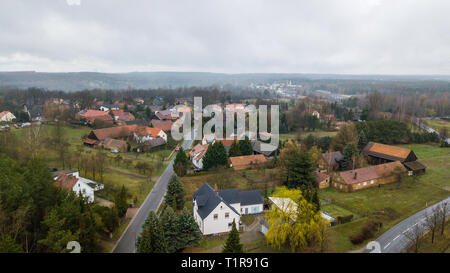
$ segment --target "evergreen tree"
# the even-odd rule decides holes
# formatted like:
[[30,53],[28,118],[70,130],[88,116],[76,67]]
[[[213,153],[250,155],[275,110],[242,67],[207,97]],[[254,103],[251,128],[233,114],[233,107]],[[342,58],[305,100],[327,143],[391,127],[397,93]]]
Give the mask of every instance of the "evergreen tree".
[[127,200],[127,191],[123,184],[122,187],[118,194],[116,194],[115,199],[115,206],[116,206],[119,217],[123,217],[126,213],[126,212],[129,207]]
[[290,165],[289,170],[290,168],[290,176],[289,174],[290,179],[287,184],[288,188],[293,188],[310,189],[314,188],[316,184],[316,180],[312,173],[314,169],[311,159],[309,155],[306,151],[300,151],[297,157],[292,158],[288,164]]
[[353,169],[353,162],[354,164],[356,160],[355,157],[357,157],[358,153],[358,151],[355,144],[354,143],[350,143],[346,145],[343,152],[343,158],[341,164],[342,169],[344,170],[348,170]]
[[164,232],[165,237],[167,244],[169,253],[173,253],[177,252],[180,245],[177,226],[177,217],[172,208],[171,207],[167,207],[164,212],[160,219]]
[[320,210],[320,200],[318,196],[318,190],[316,189],[313,194],[311,199],[311,203],[315,206],[315,210],[316,212]]
[[246,135],[245,139],[239,141],[239,147],[242,155],[252,155],[253,153],[253,148],[251,142],[247,136]]
[[137,249],[139,253],[168,253],[168,248],[164,233],[164,231],[160,222],[154,211],[151,211],[144,224],[142,233],[137,242]]
[[364,132],[364,130],[361,130],[359,134],[358,144],[358,148],[361,150],[367,145],[368,141],[366,136]]
[[23,251],[21,245],[17,244],[13,238],[12,238],[8,235],[3,235],[5,236],[0,236],[0,253],[23,253]]
[[227,166],[228,164],[228,157],[226,149],[222,142],[218,142],[214,144],[214,145],[217,152],[217,166]]
[[240,242],[240,239],[238,230],[237,230],[235,221],[233,219],[232,228],[232,229],[229,234],[226,242],[223,248],[222,253],[243,253],[243,246]]
[[242,154],[240,150],[239,143],[237,141],[233,141],[233,142],[230,148],[229,153],[229,157],[241,156]]
[[165,200],[166,206],[172,207],[174,210],[181,209],[184,207],[185,199],[185,193],[183,185],[177,176],[174,173],[170,179],[167,186],[167,194],[166,192]]
[[189,161],[187,157],[186,153],[182,147],[181,146],[179,150],[177,153],[176,157],[174,161],[174,170],[177,174],[177,175],[181,177],[185,175],[187,171],[187,169],[189,165]]
[[191,213],[185,208],[184,208],[182,212],[178,215],[177,223],[177,227],[179,240],[179,244],[178,249],[182,249],[188,246],[194,245],[198,245],[202,238],[202,236],[195,220]]

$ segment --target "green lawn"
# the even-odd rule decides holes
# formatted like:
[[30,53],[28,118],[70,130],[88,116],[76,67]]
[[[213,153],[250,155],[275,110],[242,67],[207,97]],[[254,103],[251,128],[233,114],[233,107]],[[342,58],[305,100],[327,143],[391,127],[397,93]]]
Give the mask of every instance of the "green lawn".
[[[420,161],[424,163],[427,167],[426,173],[417,177],[415,181],[410,177],[400,184],[396,183],[385,185],[379,188],[375,187],[348,193],[339,192],[330,187],[319,192],[320,200],[327,200],[332,202],[331,210],[334,211],[344,210],[361,216],[361,218],[346,224],[336,226],[331,228],[333,244],[330,251],[342,252],[353,249],[362,247],[364,244],[357,246],[353,246],[348,238],[359,230],[364,223],[371,216],[377,215],[382,217],[383,221],[383,232],[397,223],[418,211],[428,206],[449,196],[450,176],[450,149],[430,145],[420,144],[413,144],[409,145],[400,145],[414,150]],[[329,205],[324,205],[324,210],[330,209]]]
[[300,136],[300,139],[304,139],[310,134],[316,137],[320,138],[326,136],[332,137],[336,135],[337,133],[337,131],[322,131],[318,130],[320,131],[313,131],[309,132],[309,131],[298,133],[294,133],[280,134],[280,140],[298,139]]
[[443,128],[447,128],[450,132],[450,121],[445,120],[441,119],[435,119],[431,120],[425,119],[422,121],[432,128],[438,131]]

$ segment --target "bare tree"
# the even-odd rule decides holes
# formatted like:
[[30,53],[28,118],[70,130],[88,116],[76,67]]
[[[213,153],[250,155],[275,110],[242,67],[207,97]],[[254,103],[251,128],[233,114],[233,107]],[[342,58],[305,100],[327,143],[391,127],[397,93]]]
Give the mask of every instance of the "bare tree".
[[438,207],[434,207],[429,215],[427,212],[425,219],[425,225],[431,232],[431,243],[434,243],[435,233],[440,223],[440,216],[439,209]]
[[444,234],[446,219],[448,212],[449,206],[447,202],[443,202],[438,208],[439,208],[439,214],[441,229],[440,234],[442,235]]
[[411,246],[413,246],[414,252],[414,253],[418,253],[419,251],[422,240],[424,233],[424,229],[422,225],[418,224],[411,228],[404,234],[407,239],[411,242]]

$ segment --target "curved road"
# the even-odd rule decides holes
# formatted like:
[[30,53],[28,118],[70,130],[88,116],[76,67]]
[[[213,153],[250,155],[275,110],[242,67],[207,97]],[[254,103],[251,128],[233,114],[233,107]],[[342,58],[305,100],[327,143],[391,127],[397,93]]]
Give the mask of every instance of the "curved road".
[[[411,243],[404,235],[410,228],[418,224],[424,224],[426,213],[430,214],[433,208],[445,202],[450,206],[450,197],[447,198],[421,211],[420,211],[399,223],[387,231],[375,240],[380,244],[381,249],[381,253],[400,253]],[[365,249],[364,252],[366,253],[371,252],[371,250]],[[447,215],[450,215],[450,212],[447,212]]]
[[[151,210],[156,211],[159,207],[163,200],[163,198],[166,192],[168,182],[170,178],[174,173],[173,168],[173,163],[174,159],[172,159],[167,167],[163,173],[160,177],[150,193],[146,198],[133,219],[131,221],[125,231],[119,239],[114,248],[112,252],[115,253],[135,253],[135,243],[137,238],[142,231],[142,227],[148,215]],[[192,144],[193,140],[184,140],[182,146],[185,150],[189,149]]]

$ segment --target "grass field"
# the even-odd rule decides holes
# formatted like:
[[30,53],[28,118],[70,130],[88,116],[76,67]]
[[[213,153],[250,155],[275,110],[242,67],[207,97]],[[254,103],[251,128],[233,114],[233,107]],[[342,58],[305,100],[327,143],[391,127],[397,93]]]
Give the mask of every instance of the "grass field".
[[[433,243],[431,243],[431,232],[425,233],[421,240],[419,249],[418,253],[450,253],[450,223],[448,219],[447,219],[444,230],[444,234],[442,236],[439,228],[435,234],[435,238]],[[414,252],[412,245],[407,252]]]
[[417,177],[415,182],[413,178],[409,178],[401,184],[395,183],[389,184],[380,188],[375,187],[349,193],[345,193],[339,192],[331,188],[324,189],[319,192],[321,200],[331,201],[334,206],[324,205],[324,210],[331,209],[332,213],[342,213],[340,209],[362,217],[349,223],[336,226],[331,228],[332,234],[330,251],[342,252],[362,247],[363,244],[354,247],[349,240],[349,237],[358,231],[369,217],[377,215],[382,217],[383,221],[383,225],[382,232],[388,229],[397,223],[418,211],[428,206],[449,196],[450,176],[450,149],[423,144],[412,144],[410,145],[401,145],[411,149],[415,152],[420,161],[427,165],[427,170],[425,174]]
[[308,132],[292,133],[284,134],[280,134],[280,140],[299,139],[297,138],[304,139],[310,134],[318,138],[326,136],[332,137],[336,135],[337,133],[337,131],[330,131],[332,132],[326,131],[312,131],[310,132],[306,131]]
[[430,127],[438,131],[443,128],[447,128],[450,132],[450,121],[449,121],[442,119],[432,119],[434,120],[428,119],[424,119],[423,121]]

